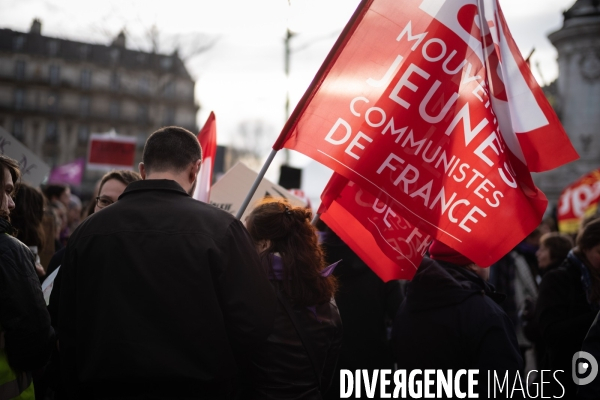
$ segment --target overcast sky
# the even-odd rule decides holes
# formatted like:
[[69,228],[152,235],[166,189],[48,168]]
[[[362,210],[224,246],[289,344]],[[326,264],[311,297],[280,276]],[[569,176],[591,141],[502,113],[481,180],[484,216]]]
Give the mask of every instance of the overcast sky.
[[[260,124],[269,135],[269,144],[275,140],[285,121],[285,107],[286,87],[290,90],[291,110],[303,94],[340,32],[358,4],[359,0],[184,0],[157,1],[153,0],[109,0],[97,1],[65,0],[0,0],[0,27],[23,31],[28,30],[34,18],[41,18],[43,35],[106,44],[124,27],[128,35],[128,48],[150,50],[148,31],[156,25],[162,50],[171,53],[176,42],[181,47],[180,54],[186,56],[196,44],[215,42],[211,49],[191,57],[187,62],[188,69],[196,81],[196,99],[202,107],[198,115],[198,125],[202,126],[211,110],[217,115],[218,144],[230,144],[241,123]],[[571,7],[575,0],[499,0],[510,29],[524,57],[535,47],[531,65],[538,82],[550,82],[557,77],[556,51],[545,36],[562,27],[562,12]],[[292,50],[290,77],[287,81],[284,72],[284,37],[288,27],[298,34],[290,41]],[[307,162],[306,158],[296,155],[293,160],[299,167]],[[271,150],[267,144],[265,155]]]

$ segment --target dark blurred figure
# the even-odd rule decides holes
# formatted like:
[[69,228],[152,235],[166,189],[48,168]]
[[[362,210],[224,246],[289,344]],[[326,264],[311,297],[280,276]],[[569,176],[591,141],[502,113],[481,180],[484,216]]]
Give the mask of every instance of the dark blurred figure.
[[479,267],[461,254],[440,242],[434,240],[429,249],[431,259],[424,258],[412,281],[408,284],[405,298],[394,321],[392,341],[398,369],[414,370],[436,369],[444,372],[448,370],[469,369],[479,370],[477,392],[480,398],[487,398],[487,381],[488,371],[494,371],[503,378],[508,373],[508,382],[514,382],[516,375],[521,369],[523,364],[513,326],[506,314],[498,304],[503,298],[485,281],[490,270]]
[[539,275],[539,269],[536,254],[541,236],[549,231],[548,225],[543,223],[530,234],[510,252],[490,267],[490,282],[495,288],[497,292],[506,295],[506,299],[499,304],[513,323],[524,362],[525,372],[535,368],[535,355],[533,349],[533,345],[528,339],[524,332],[521,314],[536,301],[538,295]]
[[562,387],[557,384],[551,385],[548,396],[561,396],[565,392],[563,398],[575,398],[577,387],[571,377],[572,368],[571,363],[573,355],[580,350],[586,334],[600,308],[600,220],[595,220],[587,225],[578,235],[575,248],[569,252],[567,257],[560,266],[546,273],[542,279],[539,295],[536,306],[536,316],[543,341],[546,346],[546,352],[541,369],[562,370],[566,372],[557,374]]
[[37,274],[40,278],[45,276],[45,270],[41,263],[39,255],[44,250],[45,240],[45,234],[42,224],[44,213],[45,200],[41,191],[25,183],[21,183],[15,199],[15,207],[11,212],[11,222],[16,231],[16,237],[22,242],[29,247],[36,258],[35,265]]
[[[390,337],[391,325],[402,299],[401,283],[396,280],[384,282],[330,229],[321,220],[318,226],[321,230],[322,244],[328,263],[340,261],[333,273],[338,281],[338,290],[335,297],[344,328],[344,333],[335,376],[330,389],[325,395],[326,399],[338,399],[340,392],[340,369],[347,369],[353,371],[360,369],[367,369],[371,375],[374,369],[393,369],[394,363],[391,350]],[[379,390],[376,390],[375,398],[379,398]]]
[[[599,312],[593,322],[584,339],[581,350],[591,354],[595,359],[597,363],[600,359],[600,312]],[[585,385],[579,385],[577,393],[577,400],[596,400],[600,399],[600,378],[597,377],[589,383]]]
[[47,200],[51,203],[56,201],[61,202],[66,209],[69,205],[71,193],[70,187],[67,185],[53,183],[55,184],[49,184],[43,187],[43,194],[46,196]]
[[[565,259],[573,246],[573,241],[569,236],[556,232],[550,232],[543,235],[540,239],[540,245],[536,254],[540,274],[536,278],[538,284],[541,282],[542,276],[558,267]],[[537,319],[535,317],[535,306],[538,298],[528,298],[520,316],[525,336],[533,345],[534,349],[536,364],[536,369],[539,370],[543,364],[543,359],[546,352],[546,348],[542,339]],[[537,376],[539,383],[539,373]]]
[[82,203],[79,197],[73,194],[71,194],[67,212],[67,224],[69,233],[73,233],[81,221],[82,207]]
[[339,313],[333,298],[336,288],[336,279],[330,274],[333,266],[327,267],[315,228],[311,224],[312,212],[302,207],[295,207],[282,200],[265,200],[253,209],[246,221],[247,228],[259,252],[270,281],[278,296],[278,303],[273,330],[265,345],[258,348],[251,364],[248,388],[243,398],[273,400],[296,399],[315,400],[320,399],[331,383],[336,367],[342,336],[342,326]]
[[34,265],[35,259],[28,247],[12,236],[13,228],[10,223],[9,213],[15,206],[12,198],[19,180],[20,174],[17,161],[0,154],[0,194],[1,198],[0,209],[0,372],[0,392],[3,399],[34,399],[34,393],[31,372],[44,366],[54,345],[54,334],[50,324],[50,320]]

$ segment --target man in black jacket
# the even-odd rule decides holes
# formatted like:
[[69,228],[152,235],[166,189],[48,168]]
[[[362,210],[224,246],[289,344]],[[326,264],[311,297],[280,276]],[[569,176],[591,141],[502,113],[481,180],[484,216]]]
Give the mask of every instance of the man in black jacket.
[[116,203],[97,212],[84,221],[70,238],[63,265],[58,320],[63,382],[70,391],[70,398],[146,398],[193,399],[228,398],[233,390],[237,367],[247,353],[266,338],[272,327],[276,298],[258,259],[257,253],[243,225],[225,211],[190,198],[200,166],[201,150],[195,135],[181,128],[169,127],[154,132],[147,140],[139,169],[144,180],[131,183]]

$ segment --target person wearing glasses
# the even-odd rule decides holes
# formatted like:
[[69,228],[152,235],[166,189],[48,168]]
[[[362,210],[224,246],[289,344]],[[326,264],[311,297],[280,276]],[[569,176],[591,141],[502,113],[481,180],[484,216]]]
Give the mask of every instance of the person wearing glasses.
[[141,175],[137,172],[125,170],[116,170],[105,174],[101,180],[99,188],[98,195],[95,199],[96,201],[94,211],[95,213],[111,205],[117,201],[119,197],[125,190],[127,186],[131,183],[142,179]]

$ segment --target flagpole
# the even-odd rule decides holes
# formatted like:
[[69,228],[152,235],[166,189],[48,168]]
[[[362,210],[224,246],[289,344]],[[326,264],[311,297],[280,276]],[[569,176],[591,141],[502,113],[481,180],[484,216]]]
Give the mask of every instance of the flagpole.
[[[480,32],[482,39],[483,47],[482,51],[484,66],[486,73],[486,80],[487,84],[490,89],[490,95],[492,94],[493,86],[490,86],[491,83],[489,66],[488,62],[487,45],[485,38],[486,35],[483,27],[487,28],[487,22],[484,27],[484,21],[483,15],[484,9],[483,5],[482,0],[477,0],[479,21],[480,21]],[[490,100],[491,102],[491,95]]]
[[320,214],[316,213],[315,214],[311,222],[311,225],[316,226],[316,225],[318,222],[320,218]]
[[250,201],[254,195],[257,189],[265,174],[273,160],[278,150],[272,149],[272,150],[260,171],[241,206],[236,215],[237,220],[241,218],[245,211]]

